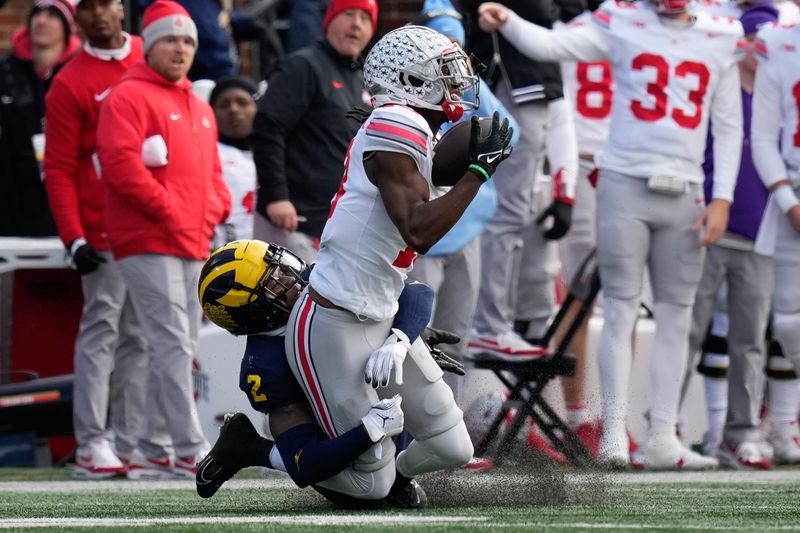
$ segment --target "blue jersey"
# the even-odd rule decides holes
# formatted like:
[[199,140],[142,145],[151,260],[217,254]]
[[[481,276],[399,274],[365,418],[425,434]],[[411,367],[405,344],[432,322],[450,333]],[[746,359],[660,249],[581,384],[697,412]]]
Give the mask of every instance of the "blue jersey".
[[255,410],[267,414],[274,409],[295,403],[305,403],[307,399],[297,383],[286,360],[284,336],[250,335],[247,340],[247,344],[240,371],[240,388],[247,396],[250,403]]

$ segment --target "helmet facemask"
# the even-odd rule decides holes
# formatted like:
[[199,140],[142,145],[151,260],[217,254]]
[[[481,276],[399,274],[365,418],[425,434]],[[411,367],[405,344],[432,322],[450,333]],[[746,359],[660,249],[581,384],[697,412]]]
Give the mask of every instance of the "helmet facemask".
[[285,326],[296,298],[307,283],[302,276],[306,269],[305,263],[297,256],[284,248],[259,241],[233,241],[213,253],[200,272],[199,296],[204,313],[212,322],[236,335],[244,335],[272,331]]

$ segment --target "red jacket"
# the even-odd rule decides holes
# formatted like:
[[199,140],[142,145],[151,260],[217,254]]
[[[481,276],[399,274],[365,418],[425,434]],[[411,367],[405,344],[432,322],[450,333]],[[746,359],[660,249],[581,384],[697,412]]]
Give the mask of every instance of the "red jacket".
[[[226,219],[230,210],[230,194],[223,180],[217,149],[217,128],[212,108],[191,92],[191,82],[185,80],[181,85],[170,82],[144,63],[138,63],[129,70],[107,98],[100,111],[97,144],[102,179],[106,184],[106,219],[108,236],[114,256],[118,259],[137,254],[154,253],[200,260],[207,257],[215,226]],[[142,147],[145,140],[159,134],[166,144],[168,164],[158,167],[146,167],[142,157]]]
[[123,75],[132,65],[143,60],[141,37],[133,36],[130,41],[130,53],[122,60],[105,60],[91,55],[84,49],[58,73],[46,98],[46,146],[44,164],[45,184],[51,209],[61,238],[66,246],[76,239],[82,237],[97,250],[108,250],[104,211],[105,197],[105,184],[98,178],[92,159],[95,150],[97,125],[100,105]]

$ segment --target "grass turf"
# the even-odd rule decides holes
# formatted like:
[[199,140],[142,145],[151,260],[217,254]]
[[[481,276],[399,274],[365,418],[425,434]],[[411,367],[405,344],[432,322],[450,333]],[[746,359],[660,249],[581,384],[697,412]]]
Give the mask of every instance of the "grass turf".
[[[142,484],[141,489],[126,482],[97,484],[85,482],[64,492],[59,489],[26,492],[0,491],[0,529],[11,526],[26,531],[42,531],[37,525],[60,531],[95,529],[122,529],[136,525],[136,531],[274,531],[306,531],[316,524],[332,531],[383,531],[387,529],[410,531],[471,531],[494,528],[512,531],[533,530],[561,531],[638,529],[663,531],[694,530],[739,530],[743,531],[800,530],[800,483],[698,482],[648,482],[618,483],[613,475],[586,476],[573,480],[556,471],[533,474],[464,474],[429,476],[420,479],[428,490],[432,506],[424,511],[346,512],[334,510],[312,491],[276,487],[274,480],[245,480],[244,488],[223,488],[213,499],[203,500],[195,495],[192,484],[170,491]],[[26,480],[64,479],[62,471],[31,471],[21,472],[0,472],[0,481]],[[114,519],[82,524],[63,519]],[[788,473],[800,477],[798,470]]]

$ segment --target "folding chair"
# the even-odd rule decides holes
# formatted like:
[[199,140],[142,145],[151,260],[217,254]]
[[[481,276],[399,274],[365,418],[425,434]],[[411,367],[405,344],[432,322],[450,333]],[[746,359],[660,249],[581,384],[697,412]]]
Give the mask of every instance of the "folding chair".
[[[594,250],[583,262],[573,280],[568,294],[538,345],[545,355],[532,361],[514,362],[485,358],[474,359],[475,368],[491,370],[509,390],[509,396],[493,421],[489,430],[477,444],[475,451],[475,456],[485,456],[510,411],[516,408],[516,413],[512,419],[493,459],[496,464],[501,464],[512,447],[527,418],[531,418],[542,431],[556,450],[561,451],[575,466],[589,466],[596,462],[580,441],[542,397],[542,392],[548,383],[557,376],[574,376],[576,362],[574,356],[567,354],[566,350],[582,322],[591,311],[593,303],[600,289],[600,282]],[[553,352],[549,351],[550,342],[571,308],[576,305],[578,310]]]

